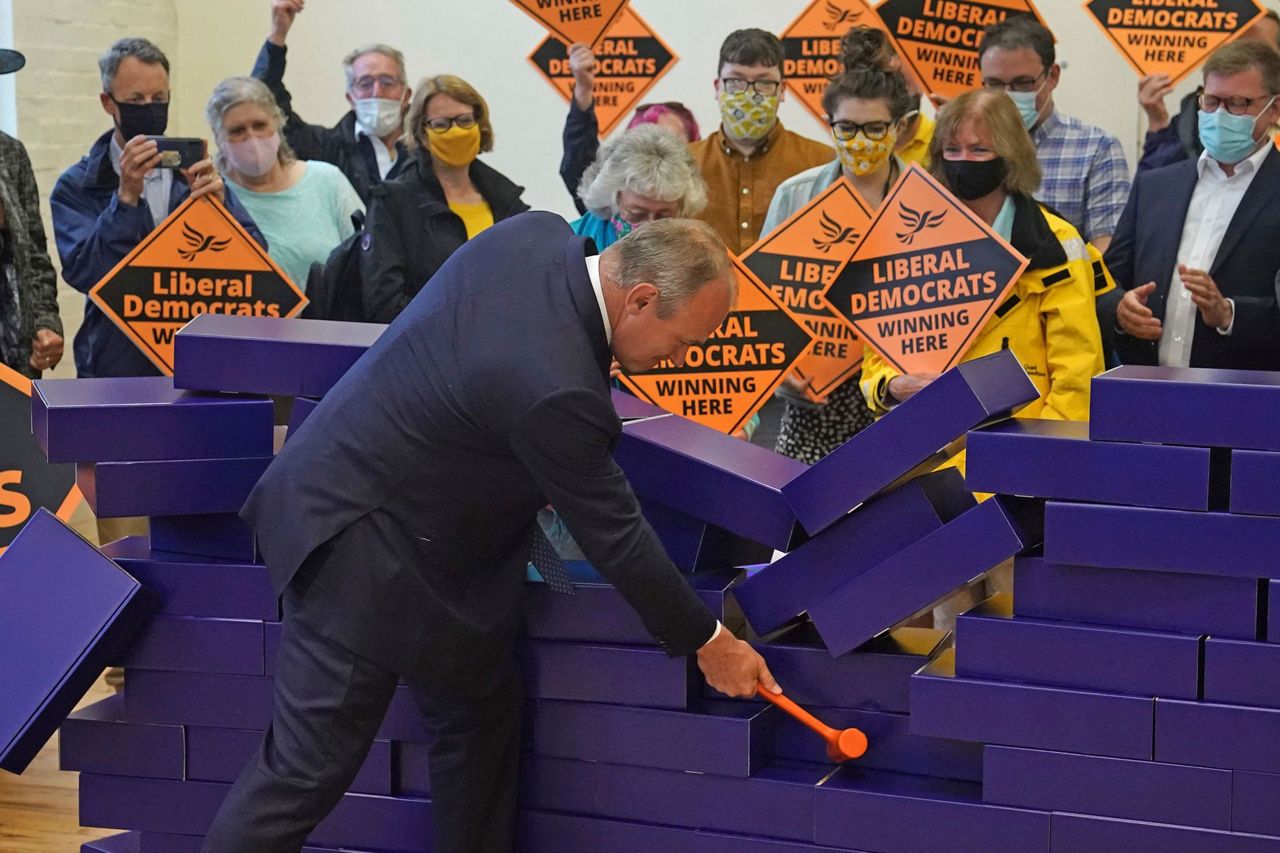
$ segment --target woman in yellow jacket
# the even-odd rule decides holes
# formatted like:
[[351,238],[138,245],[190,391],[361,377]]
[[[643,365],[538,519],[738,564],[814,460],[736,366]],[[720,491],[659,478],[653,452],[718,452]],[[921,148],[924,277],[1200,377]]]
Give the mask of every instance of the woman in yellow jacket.
[[[1076,229],[1031,198],[1041,179],[1036,152],[1011,99],[1001,92],[977,90],[954,99],[940,112],[930,150],[931,172],[977,215],[1029,260],[1029,266],[965,354],[965,361],[1007,348],[1014,352],[1041,393],[1040,399],[1021,410],[1020,417],[1088,420],[1090,379],[1103,370],[1103,353],[1094,297],[1114,286],[1097,252],[1083,241]],[[924,387],[936,375],[899,373],[868,348],[864,357],[861,387],[871,410],[880,416]]]

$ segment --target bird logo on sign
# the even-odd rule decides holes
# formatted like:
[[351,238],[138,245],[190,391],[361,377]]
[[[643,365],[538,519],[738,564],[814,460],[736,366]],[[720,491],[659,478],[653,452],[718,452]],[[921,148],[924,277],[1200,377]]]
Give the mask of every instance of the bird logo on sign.
[[860,236],[855,228],[843,226],[824,211],[821,216],[820,225],[826,239],[818,237],[812,239],[814,247],[825,254],[829,252],[833,247],[843,244],[855,244]]
[[232,243],[229,238],[219,239],[212,235],[205,235],[188,223],[183,223],[183,237],[188,248],[179,248],[178,253],[181,258],[188,262],[193,262],[197,256],[205,252],[222,252]]
[[899,216],[908,230],[896,234],[897,238],[907,245],[911,245],[919,234],[928,229],[936,228],[945,220],[946,210],[919,212],[902,203],[899,212]]
[[823,24],[824,28],[829,31],[834,31],[843,25],[850,25],[857,21],[862,15],[861,12],[843,8],[832,2],[828,2],[826,6],[829,20]]

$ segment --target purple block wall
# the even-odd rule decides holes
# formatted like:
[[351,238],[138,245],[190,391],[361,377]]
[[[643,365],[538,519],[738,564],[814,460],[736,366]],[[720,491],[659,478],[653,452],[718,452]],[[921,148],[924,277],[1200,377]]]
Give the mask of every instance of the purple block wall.
[[258,676],[132,670],[127,675],[127,688],[124,692],[126,718],[130,721],[169,724],[197,725],[224,728],[265,730],[272,717],[272,682],[269,678]]
[[263,564],[220,561],[215,559],[153,552],[147,537],[128,537],[103,546],[102,551],[154,593],[159,602],[156,613],[178,616],[195,616],[213,618],[279,620],[279,602],[272,589],[266,568]]
[[538,812],[525,812],[520,815],[517,844],[520,853],[655,853],[794,853],[849,853],[849,849],[734,834],[690,830],[656,824],[636,823],[581,815]]
[[1276,490],[1276,483],[1280,481],[1280,453],[1263,451],[1233,450],[1231,454],[1231,473],[1229,506],[1232,513],[1280,516],[1280,490]]
[[1265,596],[1266,608],[1266,616],[1265,637],[1268,642],[1280,642],[1280,581],[1266,581]]
[[263,621],[210,619],[192,617],[153,615],[144,627],[115,662],[122,667],[156,670],[256,675],[264,675],[264,654]]
[[117,694],[74,712],[64,721],[59,731],[59,769],[79,772],[173,779],[184,779],[185,757],[184,731],[181,726],[124,722],[123,696]]
[[1068,814],[1053,814],[1052,819],[1052,853],[1097,853],[1113,851],[1128,853],[1280,853],[1280,838],[1193,828],[1164,824]]
[[1234,770],[1232,792],[1232,828],[1237,831],[1276,836],[1280,836],[1280,775],[1268,773],[1257,773]]
[[521,652],[524,663],[526,695],[533,698],[577,701],[656,708],[687,709],[695,675],[691,656],[672,658],[656,647],[614,646],[531,640],[523,644]]
[[98,517],[115,517],[225,513],[237,513],[272,459],[267,456],[236,459],[81,463],[77,465],[75,482]]
[[257,558],[256,542],[252,529],[234,513],[208,515],[156,516],[150,519],[150,543],[153,551],[199,556],[217,559],[252,562]]
[[1267,709],[1203,702],[1156,699],[1154,757],[1158,761],[1199,766],[1270,773],[1280,766],[1280,710]]
[[1210,638],[1205,642],[1203,700],[1210,702],[1268,707],[1280,709],[1280,644],[1249,642],[1217,638]]
[[[185,780],[194,781],[234,783],[247,764],[257,755],[263,739],[263,731],[187,726],[185,730],[187,762]],[[391,795],[393,771],[392,742],[385,740],[375,740],[364,763],[349,787],[350,792],[384,795]]]

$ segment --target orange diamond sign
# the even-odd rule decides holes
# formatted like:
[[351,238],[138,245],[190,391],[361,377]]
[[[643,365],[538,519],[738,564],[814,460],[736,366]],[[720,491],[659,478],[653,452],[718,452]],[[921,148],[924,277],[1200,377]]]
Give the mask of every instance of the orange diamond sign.
[[785,55],[783,71],[787,86],[816,119],[825,123],[825,114],[820,100],[830,79],[843,72],[840,47],[841,38],[849,29],[860,26],[883,29],[880,19],[865,0],[814,0],[781,35]]
[[873,222],[843,270],[825,293],[827,300],[870,347],[901,373],[941,373],[958,363],[1027,266],[1028,261],[916,164],[912,164],[882,203]]
[[1216,0],[1206,3],[1153,4],[1147,0],[1094,0],[1085,4],[1091,15],[1139,75],[1165,74],[1175,83],[1192,71],[1215,49],[1238,37],[1266,11],[1253,0]]
[[213,198],[188,199],[93,288],[88,295],[164,374],[173,375],[173,335],[193,317],[206,313],[248,316],[295,317],[309,300],[223,206]]
[[[676,55],[629,6],[624,8],[595,49],[597,64],[594,87],[595,107],[601,137],[606,135],[641,102],[645,95],[677,61]],[[567,101],[571,99],[574,85],[568,59],[568,45],[558,38],[548,37],[529,56],[530,61]]]
[[1032,16],[1044,24],[1031,0],[886,0],[875,9],[898,47],[899,56],[910,65],[928,93],[952,98],[981,85],[977,50],[983,30],[1012,16]]
[[536,20],[554,36],[568,44],[581,42],[592,45],[601,38],[627,4],[627,0],[512,0],[512,2]]
[[746,252],[740,260],[785,306],[801,317],[814,340],[811,350],[798,361],[793,371],[806,385],[809,398],[818,401],[856,373],[862,361],[862,345],[850,326],[827,303],[823,293],[842,270],[871,221],[871,213],[847,179],[841,178]]
[[4,551],[37,509],[44,508],[68,522],[81,500],[81,495],[75,484],[75,464],[50,464],[33,436],[31,426],[31,379],[0,364],[0,554]]
[[793,365],[809,348],[812,338],[799,318],[787,309],[755,276],[735,259],[738,281],[737,302],[721,326],[705,343],[688,348],[682,366],[666,360],[646,373],[620,375],[624,385],[641,398],[670,411],[726,433],[736,433],[762,407]]

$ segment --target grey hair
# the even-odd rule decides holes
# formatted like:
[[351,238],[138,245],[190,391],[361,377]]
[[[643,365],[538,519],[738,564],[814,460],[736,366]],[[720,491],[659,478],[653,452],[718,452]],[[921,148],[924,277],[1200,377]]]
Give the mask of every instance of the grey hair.
[[343,58],[342,62],[348,91],[354,83],[354,75],[353,66],[356,60],[365,55],[375,53],[383,55],[393,60],[399,68],[399,76],[401,83],[407,84],[407,75],[405,69],[405,62],[403,53],[395,48],[382,43],[374,43],[359,47],[352,51]]
[[281,140],[277,158],[282,166],[295,160],[296,156],[287,142],[283,131],[286,119],[270,89],[261,81],[252,77],[231,77],[223,80],[216,85],[206,106],[205,117],[219,145],[217,167],[224,172],[229,168],[222,149],[225,115],[236,106],[250,104],[260,107],[269,115]]
[[733,302],[737,294],[737,276],[725,244],[711,226],[698,220],[669,218],[651,222],[631,232],[602,253],[601,262],[608,281],[625,291],[641,283],[650,283],[659,291],[657,317],[665,318],[678,310],[706,285],[715,281],[728,282]]
[[692,216],[703,210],[707,203],[707,188],[685,139],[670,129],[654,124],[633,127],[602,146],[596,160],[585,172],[579,187],[579,197],[590,212],[601,219],[608,219],[615,215],[619,192],[626,190],[668,202],[679,201],[679,216]]
[[131,56],[146,64],[159,64],[169,73],[170,65],[166,56],[155,44],[144,38],[138,37],[129,37],[117,40],[99,59],[98,63],[104,92],[110,94],[112,84],[122,61]]

